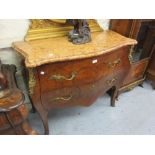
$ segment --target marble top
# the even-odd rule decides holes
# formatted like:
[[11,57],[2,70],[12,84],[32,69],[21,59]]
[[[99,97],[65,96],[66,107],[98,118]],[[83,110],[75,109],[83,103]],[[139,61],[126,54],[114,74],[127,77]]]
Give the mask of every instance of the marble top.
[[30,67],[30,68],[39,66],[43,64],[61,61],[64,61],[78,59],[86,58],[103,54],[127,45],[133,45],[137,43],[137,41],[129,38],[127,38],[117,33],[110,30],[106,30],[108,31],[98,32],[92,33],[92,40],[90,43],[79,45],[75,45],[70,42],[69,42],[67,37],[61,37],[44,39],[40,40],[28,41],[22,41],[13,43],[13,48],[23,55],[25,58],[25,63],[26,67]]

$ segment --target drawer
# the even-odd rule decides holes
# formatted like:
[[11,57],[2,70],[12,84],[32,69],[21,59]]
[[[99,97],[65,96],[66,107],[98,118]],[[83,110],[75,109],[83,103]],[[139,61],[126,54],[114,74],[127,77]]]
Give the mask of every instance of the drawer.
[[54,108],[66,107],[73,106],[81,105],[82,106],[86,106],[92,104],[96,99],[97,96],[98,98],[98,88],[96,89],[94,89],[95,83],[93,84],[88,84],[81,86],[80,86],[77,88],[67,88],[54,90],[45,94],[42,94],[42,103],[44,108],[48,110]]
[[91,83],[100,79],[104,77],[106,77],[121,69],[126,66],[128,62],[127,60],[128,58],[123,55],[127,52],[124,51],[127,49],[122,48],[114,52],[91,58],[84,59],[71,61],[52,63],[53,64],[48,64],[41,66],[38,68],[38,72],[40,80],[41,90],[42,92],[46,92],[51,91],[58,88],[63,88],[67,87],[78,86],[82,84],[86,84]]
[[114,86],[118,87],[118,88],[120,87],[122,82],[123,82],[124,76],[127,73],[120,71],[119,71],[118,75],[117,73],[108,77],[104,78],[102,78],[99,80],[92,83],[79,86],[80,92],[80,97],[78,101],[77,101],[79,105],[85,106],[89,106],[90,105],[97,100],[98,97],[104,95],[108,90]]
[[119,86],[122,81],[123,78],[123,74],[125,73],[122,72],[121,71],[119,75],[115,74],[105,78],[103,78],[95,82],[90,84],[86,84],[79,87],[80,89],[80,97],[82,97],[87,98],[95,95],[96,94],[103,94],[101,93],[105,94],[106,90],[107,91],[114,86]]
[[58,89],[44,93],[41,94],[42,103],[45,109],[49,109],[58,107],[62,107],[74,105],[78,104],[76,102],[76,101],[80,96],[80,89],[75,87],[71,87],[73,88],[66,88]]
[[99,96],[103,95],[107,91],[114,86],[120,86],[122,81],[123,81],[124,76],[124,72],[120,71],[118,71],[120,72],[100,79],[91,83],[79,85],[78,87],[69,87],[58,89],[53,90],[45,93],[45,92],[41,94],[42,102],[45,109],[50,109],[58,107],[63,107],[79,105],[84,106],[88,106],[94,102]]

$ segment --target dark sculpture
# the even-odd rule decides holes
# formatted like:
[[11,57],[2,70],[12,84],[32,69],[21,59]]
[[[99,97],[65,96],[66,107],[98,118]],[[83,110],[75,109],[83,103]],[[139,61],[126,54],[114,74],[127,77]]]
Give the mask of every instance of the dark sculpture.
[[88,20],[82,19],[67,19],[67,21],[66,22],[71,25],[74,26],[74,29],[69,32],[69,36],[68,37],[69,41],[70,41],[74,44],[83,44],[87,43],[91,41],[91,35],[89,25],[87,21]]

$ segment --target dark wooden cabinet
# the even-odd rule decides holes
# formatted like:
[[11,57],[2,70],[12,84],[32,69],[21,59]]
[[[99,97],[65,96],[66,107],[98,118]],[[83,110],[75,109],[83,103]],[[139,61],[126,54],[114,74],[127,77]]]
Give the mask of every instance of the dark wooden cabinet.
[[142,51],[143,53],[142,52],[142,57],[145,57],[146,55],[150,55],[150,59],[147,70],[146,71],[146,76],[147,80],[150,80],[152,84],[153,88],[155,88],[155,22],[153,23],[149,26],[149,29],[147,34],[146,41],[144,45],[144,50]]
[[[111,19],[110,22],[110,26],[109,28],[114,31],[120,33],[120,34],[130,38],[136,39],[137,40],[140,34],[138,33],[143,33],[144,35],[144,31],[147,31],[147,27],[149,24],[150,23],[154,21],[153,19]],[[141,39],[145,36],[142,36],[138,39]]]
[[145,79],[147,71],[147,67],[150,62],[152,58],[150,60],[153,45],[154,43],[155,37],[154,39],[155,34],[154,30],[155,20],[151,19],[115,19],[110,21],[110,29],[111,29],[127,37],[133,38],[137,40],[139,42],[138,43],[133,49],[131,52],[131,67],[128,75],[123,83],[123,85],[119,92],[121,92],[132,89],[133,88],[138,85],[142,84]]
[[111,20],[110,21],[110,29],[119,33],[122,35],[126,36],[127,37],[134,38],[132,39],[137,39],[138,34],[140,30],[141,24],[143,20],[127,19],[113,19]]
[[155,43],[152,49],[152,53],[149,64],[147,70],[146,74],[146,78],[152,82],[152,85],[155,90]]

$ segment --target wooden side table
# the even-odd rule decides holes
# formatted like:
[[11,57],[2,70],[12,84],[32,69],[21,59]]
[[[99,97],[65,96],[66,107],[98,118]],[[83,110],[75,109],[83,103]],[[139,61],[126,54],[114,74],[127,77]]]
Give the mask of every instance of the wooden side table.
[[17,88],[14,75],[16,70],[14,65],[2,65],[2,71],[4,75],[7,80],[7,87],[3,90],[0,91],[0,134],[9,135],[13,135],[17,134],[18,135],[37,134],[36,131],[31,128],[29,124],[27,119],[28,117],[28,111],[26,106],[24,103],[24,96],[22,92]]

